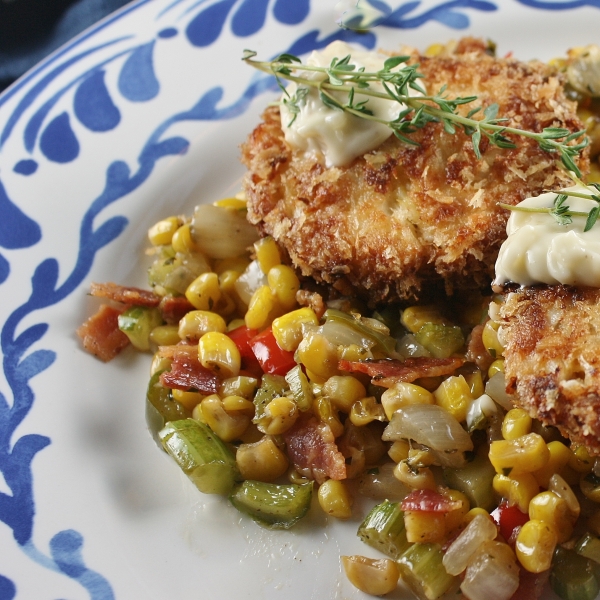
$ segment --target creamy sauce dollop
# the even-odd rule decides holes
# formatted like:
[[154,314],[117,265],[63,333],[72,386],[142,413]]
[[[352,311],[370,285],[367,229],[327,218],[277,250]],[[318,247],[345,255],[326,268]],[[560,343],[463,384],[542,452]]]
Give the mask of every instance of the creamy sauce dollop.
[[[281,122],[287,143],[293,148],[311,154],[323,154],[327,166],[341,167],[347,165],[355,158],[375,148],[392,135],[392,130],[386,125],[361,118],[338,109],[328,107],[320,100],[318,90],[311,87],[304,101],[300,106],[300,112],[290,126],[293,116],[285,105],[281,104]],[[352,64],[369,72],[381,70],[388,56],[377,52],[356,50],[344,42],[334,41],[321,51],[313,51],[306,61],[307,65],[328,67],[334,57],[341,59],[350,54]],[[354,104],[368,99],[367,107],[378,117],[387,121],[395,120],[404,106],[396,102],[362,95],[357,91],[354,98]],[[306,72],[301,76],[319,81],[326,78],[325,74]],[[293,81],[286,89],[290,96],[294,96],[299,86]],[[384,92],[383,86],[379,83],[372,83],[370,87],[373,91]],[[347,102],[347,93],[335,93],[343,105]]]
[[[586,218],[582,216],[574,216],[571,225],[561,225],[549,214],[511,211],[507,226],[507,237],[500,250],[496,265],[496,274],[494,286],[500,286],[511,281],[526,287],[537,283],[582,286],[600,287],[600,222],[589,231],[584,233]],[[537,197],[524,200],[517,206],[532,207],[552,207],[557,193],[546,193]],[[565,204],[573,211],[588,213],[597,203],[593,201],[569,196]],[[567,189],[588,194],[597,193],[595,189],[579,186],[575,186]]]

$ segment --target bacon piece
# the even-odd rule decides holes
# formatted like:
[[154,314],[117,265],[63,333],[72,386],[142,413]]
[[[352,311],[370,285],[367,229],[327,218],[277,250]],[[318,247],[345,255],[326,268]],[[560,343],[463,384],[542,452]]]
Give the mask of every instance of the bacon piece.
[[332,432],[329,426],[319,421],[314,417],[305,417],[298,420],[291,429],[283,434],[287,449],[287,453],[298,472],[322,484],[327,478],[338,480],[345,479],[347,475],[345,460],[337,446]]
[[[161,374],[160,379],[163,386],[183,390],[195,390],[205,394],[213,394],[218,392],[220,380],[217,375],[213,372],[201,365],[195,353],[182,352],[174,354],[170,371],[166,371]],[[176,346],[171,348],[187,347],[185,346]],[[195,346],[187,346],[195,350]]]
[[92,283],[90,289],[91,296],[102,297],[128,305],[151,307],[155,307],[159,305],[162,298],[153,292],[134,287],[122,286],[111,282],[105,283]]
[[411,382],[423,377],[430,377],[450,374],[464,363],[464,359],[458,357],[442,358],[419,357],[415,358],[408,358],[403,361],[395,359],[386,359],[357,361],[339,360],[338,367],[341,371],[360,372],[368,374],[376,385],[391,388],[397,381]]
[[461,502],[453,500],[446,496],[436,491],[428,489],[420,489],[413,491],[407,495],[401,503],[401,510],[406,511],[440,512],[445,513],[461,507]]
[[112,360],[118,353],[130,343],[128,338],[118,327],[118,316],[121,314],[122,310],[104,304],[99,307],[96,313],[92,316],[76,330],[77,335],[81,338],[85,350],[105,362]]
[[175,297],[167,296],[162,298],[159,307],[163,318],[168,325],[177,325],[183,316],[192,310],[194,310],[194,306],[184,297]]
[[482,371],[487,372],[494,359],[485,347],[482,340],[482,335],[484,328],[484,324],[478,324],[473,329],[469,337],[467,345],[466,360],[469,362],[474,362]]

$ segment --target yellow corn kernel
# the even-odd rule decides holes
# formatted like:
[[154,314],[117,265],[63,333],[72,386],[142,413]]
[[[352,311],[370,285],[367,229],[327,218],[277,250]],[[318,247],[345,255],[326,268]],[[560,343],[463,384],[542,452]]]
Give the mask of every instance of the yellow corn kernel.
[[587,474],[583,473],[580,478],[579,485],[581,491],[585,497],[594,502],[600,503],[600,490],[599,479],[595,474],[591,473]]
[[534,496],[531,500],[528,511],[530,519],[543,521],[554,528],[557,538],[558,543],[563,543],[569,539],[573,531],[573,524],[567,503],[555,493],[550,491],[544,491]]
[[245,322],[244,319],[233,319],[228,323],[227,327],[227,331],[229,332],[242,326],[245,326]]
[[270,401],[265,409],[265,414],[259,423],[259,428],[265,433],[271,435],[278,435],[282,434],[293,426],[298,417],[299,413],[296,403],[291,398],[283,397],[277,397]]
[[527,513],[530,501],[539,493],[539,486],[532,474],[526,473],[511,475],[510,477],[500,474],[496,474],[493,479],[493,488],[499,496],[507,498],[509,505],[516,505],[522,512]]
[[239,395],[227,395],[222,398],[222,402],[224,409],[228,412],[242,412],[252,417],[254,416],[255,408],[253,402]]
[[199,310],[194,310],[185,314],[179,322],[178,334],[178,338],[185,341],[194,341],[198,340],[205,334],[209,332],[216,332],[225,333],[227,329],[226,321],[219,315],[211,311]]
[[268,436],[263,436],[256,443],[244,443],[239,446],[236,453],[236,462],[243,479],[271,482],[283,475],[288,470],[289,462],[286,456],[273,441],[272,437]]
[[219,281],[219,285],[222,293],[227,294],[231,296],[236,296],[237,292],[235,288],[235,283],[240,276],[240,272],[233,270],[226,270],[221,272],[218,276]]
[[360,399],[353,404],[349,417],[353,425],[360,427],[364,426],[375,420],[384,421],[386,420],[385,412],[381,404],[377,402],[375,397],[371,396]]
[[468,409],[473,399],[471,395],[469,386],[463,376],[451,376],[445,379],[438,388],[434,392],[435,402],[453,416],[460,422],[465,422]]
[[247,376],[237,376],[235,377],[227,378],[221,381],[219,391],[219,395],[223,398],[227,396],[241,396],[244,398],[248,399],[252,398],[258,386],[258,380],[255,378]]
[[404,440],[398,440],[394,441],[388,450],[388,454],[392,460],[396,463],[407,459],[409,455],[410,445],[408,441]]
[[548,443],[547,446],[549,454],[549,458],[546,465],[532,473],[541,487],[548,488],[550,478],[556,473],[561,472],[568,463],[571,456],[571,451],[566,445],[559,441],[555,440]]
[[256,424],[251,422],[247,429],[239,438],[242,443],[249,444],[254,443],[260,440],[264,436],[263,432],[259,430]]
[[535,520],[528,520],[521,528],[517,536],[515,549],[518,560],[525,570],[534,573],[540,573],[549,569],[551,565],[553,554],[557,544],[557,535],[553,528],[543,521]]
[[276,309],[275,297],[269,286],[263,285],[258,288],[252,296],[245,317],[245,323],[248,328],[260,330],[265,328],[271,323],[273,314]]
[[192,413],[192,418],[195,420],[204,424],[206,424],[206,421],[203,416],[202,411],[201,403],[199,403],[193,408]]
[[291,352],[295,351],[302,340],[305,326],[310,325],[318,325],[319,321],[314,310],[308,307],[304,307],[282,315],[273,320],[272,327],[273,334],[279,346],[283,349]]
[[344,483],[341,481],[329,479],[319,486],[318,493],[318,498],[319,504],[324,512],[329,515],[339,519],[349,519],[352,515],[352,509],[353,499]]
[[185,295],[189,302],[197,309],[207,311],[212,310],[219,300],[221,296],[217,273],[208,272],[200,275],[193,281],[189,285],[185,291]]
[[442,324],[448,324],[448,321],[444,318],[436,307],[428,305],[424,305],[422,306],[414,306],[406,308],[402,313],[401,318],[402,323],[411,333],[417,333],[425,323]]
[[367,359],[374,358],[373,353],[369,350],[363,347],[356,344],[352,344],[348,346],[338,346],[338,358],[350,361],[354,361],[363,360]]
[[228,197],[226,198],[220,199],[212,203],[214,206],[236,210],[247,210],[247,203],[245,199],[236,197]]
[[254,243],[254,247],[256,255],[256,259],[263,273],[267,275],[272,267],[281,264],[281,258],[279,250],[276,243],[272,237],[268,236],[258,240],[258,241]]
[[574,525],[579,516],[581,511],[581,507],[578,499],[570,485],[558,474],[553,474],[549,481],[549,490],[565,501],[569,511],[569,516],[573,524]]
[[267,278],[268,284],[282,306],[286,310],[291,310],[297,305],[296,298],[296,294],[300,287],[300,283],[296,274],[292,268],[286,265],[274,265],[268,272]]
[[251,417],[238,411],[230,413],[224,409],[222,401],[218,395],[214,394],[204,398],[200,404],[200,409],[204,420],[207,424],[221,440],[228,442],[239,439],[251,422]]
[[186,223],[178,228],[172,236],[171,244],[175,252],[185,254],[199,251],[191,233],[190,224]]
[[349,413],[354,403],[365,397],[367,393],[364,385],[355,377],[348,375],[336,375],[328,379],[324,384],[322,390],[322,394],[328,397],[337,408],[345,413]]
[[470,503],[466,495],[458,490],[450,489],[446,489],[441,492],[453,502],[461,503],[459,504],[461,505],[445,513],[445,528],[447,533],[450,533],[458,529],[464,525],[464,521],[466,516],[470,510]]
[[149,338],[155,344],[159,346],[165,346],[178,344],[180,340],[177,326],[173,325],[161,325],[154,328],[150,333]]
[[444,539],[446,535],[446,525],[444,513],[438,512],[413,511],[404,511],[404,521],[407,539],[411,543],[441,543]]
[[522,409],[518,408],[513,408],[506,413],[502,425],[502,434],[505,440],[513,440],[531,432],[532,420],[528,413]]
[[464,517],[463,522],[464,527],[473,520],[476,516],[481,515],[486,517],[493,521],[493,517],[484,508],[478,507],[474,507],[467,512]]
[[205,396],[197,392],[181,390],[177,389],[173,389],[172,392],[173,399],[175,400],[190,410],[193,410],[201,401]]
[[471,394],[473,398],[478,398],[485,393],[485,389],[481,372],[478,368],[477,370],[472,373],[465,374],[464,376],[469,386]]
[[549,452],[546,444],[541,436],[535,433],[530,433],[513,440],[501,440],[493,441],[490,445],[489,454],[489,458],[497,473],[514,476],[524,473],[531,473],[544,467],[547,463],[549,459]]
[[396,478],[403,483],[415,489],[427,489],[436,490],[437,486],[434,475],[429,467],[423,467],[415,468],[409,465],[408,460],[403,460],[394,467],[393,473]]
[[349,581],[357,588],[363,592],[371,595],[378,596],[384,595],[391,592],[396,589],[400,574],[396,562],[390,559],[372,559],[357,555],[353,556],[341,556],[342,564],[346,575]]
[[402,382],[398,382],[382,393],[381,402],[388,420],[391,420],[393,415],[398,409],[411,404],[434,404],[435,400],[434,395],[423,387],[412,383]]
[[428,46],[425,51],[425,56],[429,57],[433,57],[437,56],[441,54],[446,50],[446,46],[440,43],[435,43]]
[[223,333],[217,332],[207,332],[198,340],[198,355],[200,363],[206,368],[210,369],[218,373],[224,378],[238,376],[241,365],[241,356],[238,348],[231,338]]
[[571,468],[580,473],[586,474],[592,471],[594,460],[589,454],[585,446],[576,446],[571,448],[572,450],[572,454],[568,464]]
[[484,346],[493,357],[501,357],[504,349],[498,338],[497,329],[498,331],[499,324],[491,320],[487,321],[482,332],[482,341]]
[[297,349],[297,359],[305,366],[308,371],[325,380],[335,375],[339,374],[337,366],[338,363],[336,347],[328,341],[326,337],[317,333],[308,333],[302,340]]
[[250,263],[250,260],[245,256],[238,256],[236,257],[220,259],[215,261],[213,270],[220,276],[227,271],[231,271],[240,274],[244,272]]
[[322,396],[318,396],[313,403],[313,409],[315,413],[321,421],[329,426],[335,438],[336,438],[342,435],[344,431],[344,427],[339,418],[337,411],[333,406],[329,398]]
[[178,217],[173,216],[162,220],[153,225],[148,231],[148,236],[150,243],[154,246],[166,245],[171,244],[172,239],[174,234],[180,226],[180,221]]
[[504,359],[500,358],[493,361],[488,370],[488,378],[492,377],[499,372],[504,373],[505,371],[504,363]]

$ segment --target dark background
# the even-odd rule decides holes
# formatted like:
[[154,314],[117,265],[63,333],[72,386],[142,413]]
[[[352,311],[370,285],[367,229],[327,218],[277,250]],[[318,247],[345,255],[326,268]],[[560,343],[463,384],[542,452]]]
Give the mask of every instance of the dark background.
[[129,2],[129,0],[0,0],[0,92],[29,69],[34,66],[48,54],[97,21]]

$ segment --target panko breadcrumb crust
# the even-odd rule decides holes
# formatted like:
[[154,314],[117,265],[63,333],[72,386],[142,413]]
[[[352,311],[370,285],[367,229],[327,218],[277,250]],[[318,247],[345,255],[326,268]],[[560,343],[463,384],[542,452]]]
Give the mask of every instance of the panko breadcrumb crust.
[[[482,288],[491,282],[499,248],[506,235],[507,210],[498,207],[499,202],[513,205],[530,196],[571,184],[570,179],[557,163],[557,156],[542,151],[534,140],[515,138],[517,149],[500,149],[483,140],[481,161],[475,156],[470,137],[460,130],[454,136],[444,132],[442,124],[432,123],[411,135],[418,146],[407,145],[393,136],[376,149],[361,156],[344,168],[326,167],[323,157],[296,152],[285,143],[277,107],[266,109],[263,119],[242,146],[242,160],[248,169],[243,183],[248,202],[248,218],[265,235],[271,235],[285,250],[302,274],[334,286],[339,292],[359,294],[373,305],[388,301],[425,299],[432,291],[452,294],[458,290]],[[499,116],[509,119],[506,124],[538,132],[547,127],[563,127],[575,132],[584,128],[576,114],[576,104],[565,97],[561,76],[552,67],[538,62],[523,63],[513,58],[495,58],[488,53],[484,42],[466,37],[452,49],[432,58],[411,51],[411,61],[419,63],[426,91],[436,94],[445,84],[447,97],[478,95],[477,105],[499,104]],[[584,174],[590,169],[586,151],[579,159],[579,167]],[[465,114],[473,107],[467,104],[460,109]]]
[[547,425],[555,426],[575,443],[585,445],[591,454],[600,456],[600,290],[595,288],[577,288],[561,285],[524,288],[507,294],[499,312],[501,322],[499,336],[505,346],[504,353],[507,391],[515,394],[513,402]]

